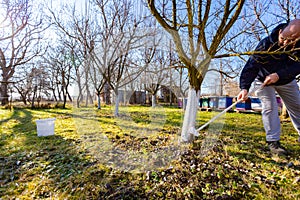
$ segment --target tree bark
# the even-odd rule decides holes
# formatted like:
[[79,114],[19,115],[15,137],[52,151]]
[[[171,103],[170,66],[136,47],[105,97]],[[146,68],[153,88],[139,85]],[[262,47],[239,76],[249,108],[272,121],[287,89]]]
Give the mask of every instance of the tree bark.
[[152,101],[151,99],[152,103],[152,107],[156,107],[156,95],[154,94],[151,95]]
[[100,99],[101,95],[100,97],[100,92],[98,92],[97,95],[98,105],[98,109],[101,109],[101,97]]
[[115,101],[115,108],[114,115],[115,117],[119,116],[119,92],[115,91],[116,98]]
[[1,100],[1,105],[3,106],[8,104],[8,96],[9,98],[8,91],[8,86],[7,81],[3,81],[1,84],[1,88],[0,92],[1,90],[1,96],[0,94]]
[[192,87],[189,88],[188,96],[188,100],[185,112],[183,125],[182,127],[181,138],[183,142],[190,142],[194,139],[194,135],[196,135],[196,131],[195,126],[196,118],[198,109],[199,91],[198,92]]

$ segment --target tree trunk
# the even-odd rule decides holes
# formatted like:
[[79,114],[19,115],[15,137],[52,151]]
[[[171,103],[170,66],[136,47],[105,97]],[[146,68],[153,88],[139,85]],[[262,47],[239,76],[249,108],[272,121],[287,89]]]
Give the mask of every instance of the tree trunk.
[[156,107],[156,95],[153,94],[151,95],[152,99],[152,106],[153,108]]
[[115,102],[115,109],[114,116],[117,116],[115,117],[119,116],[119,93],[117,92],[115,92],[116,97]]
[[183,142],[190,142],[194,139],[194,135],[196,135],[196,131],[195,126],[196,119],[198,108],[198,106],[199,92],[195,92],[197,91],[192,87],[190,87],[189,90],[188,95],[188,99],[185,112],[183,125],[181,134],[181,138]]
[[63,109],[67,108],[66,107],[67,95],[65,93],[63,96]]
[[34,91],[31,103],[31,108],[34,108],[35,107],[34,103],[37,90],[37,86],[35,86],[34,89]]
[[24,104],[24,105],[28,105],[27,104],[26,96],[21,95],[21,98]]
[[88,105],[89,97],[89,93],[88,84],[86,84],[85,88],[86,86],[86,93],[85,106],[86,108]]
[[78,95],[76,101],[76,107],[79,108],[80,106],[80,101],[81,97],[82,96]]
[[82,101],[82,89],[81,82],[79,78],[77,78],[78,82],[77,80],[78,88],[78,95],[76,101],[77,108],[81,107],[80,106],[80,102]]
[[54,101],[57,102],[57,98],[55,93],[55,89],[52,89],[52,93],[54,98]]
[[[181,135],[181,138],[183,142],[192,142],[194,139],[194,135],[199,135],[196,131],[195,125],[196,121],[196,116],[198,109],[198,105],[200,92],[200,88],[204,78],[206,70],[202,70],[202,74],[200,74],[197,68],[192,66],[191,65],[188,69],[189,78],[190,84],[190,86],[188,94],[188,98],[185,113],[184,118]],[[202,68],[206,68],[207,69],[210,62],[210,59],[208,62],[205,62],[199,66]]]
[[0,89],[1,93],[0,95],[1,99],[1,105],[3,106],[8,104],[8,96],[9,98],[8,91],[8,83],[7,85],[6,81],[3,81],[1,84],[1,91]]
[[185,96],[183,96],[182,99],[182,109],[185,110],[186,110],[186,105]]
[[73,102],[72,98],[69,92],[67,90],[67,94],[70,102]]
[[66,107],[67,96],[65,91],[65,87],[64,82],[62,87],[63,97],[63,109],[67,108]]
[[99,95],[97,95],[98,103],[98,109],[101,109],[101,103],[100,92],[96,93]]

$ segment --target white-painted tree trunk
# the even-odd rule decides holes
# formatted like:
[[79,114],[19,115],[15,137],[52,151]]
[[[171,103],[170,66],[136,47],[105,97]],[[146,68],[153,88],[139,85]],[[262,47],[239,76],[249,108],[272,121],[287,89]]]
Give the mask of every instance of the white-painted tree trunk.
[[185,97],[183,97],[183,98],[182,102],[183,100],[182,104],[182,109],[185,110],[186,110],[186,104]]
[[182,142],[190,142],[195,138],[193,137],[198,134],[197,133],[195,126],[196,119],[198,107],[199,95],[199,91],[198,94],[197,94],[195,89],[191,87],[190,86],[188,94],[188,98],[185,112],[184,117],[183,125],[182,127],[181,138]]
[[156,107],[156,96],[154,95],[152,95],[152,107]]
[[117,93],[119,92],[115,93],[116,97],[115,102],[115,107],[114,116],[118,116],[119,114],[119,93]]

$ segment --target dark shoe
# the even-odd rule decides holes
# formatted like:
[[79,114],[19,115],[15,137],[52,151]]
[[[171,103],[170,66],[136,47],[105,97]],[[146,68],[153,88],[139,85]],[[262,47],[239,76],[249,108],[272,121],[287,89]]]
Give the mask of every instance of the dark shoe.
[[273,154],[280,155],[286,155],[289,153],[284,149],[286,148],[282,147],[279,141],[267,141],[268,145],[269,148],[271,153]]

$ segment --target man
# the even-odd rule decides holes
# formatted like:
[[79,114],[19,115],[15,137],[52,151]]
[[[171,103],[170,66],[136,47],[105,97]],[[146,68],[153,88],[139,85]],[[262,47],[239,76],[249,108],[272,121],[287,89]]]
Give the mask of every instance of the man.
[[266,140],[271,153],[281,155],[287,154],[287,151],[281,146],[280,141],[281,128],[278,110],[278,105],[276,99],[276,91],[281,98],[286,106],[292,122],[299,135],[298,141],[300,142],[300,97],[299,88],[296,82],[295,78],[300,72],[300,50],[293,50],[300,47],[299,43],[300,35],[300,19],[296,19],[287,24],[285,23],[281,24],[276,27],[269,36],[260,41],[255,51],[271,52],[264,54],[256,54],[250,57],[243,69],[240,78],[240,87],[241,91],[238,95],[238,100],[246,100],[250,86],[255,79],[262,85],[256,92],[262,103],[262,118],[266,135]]

